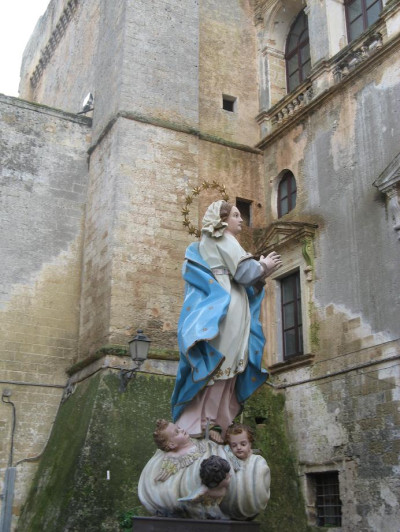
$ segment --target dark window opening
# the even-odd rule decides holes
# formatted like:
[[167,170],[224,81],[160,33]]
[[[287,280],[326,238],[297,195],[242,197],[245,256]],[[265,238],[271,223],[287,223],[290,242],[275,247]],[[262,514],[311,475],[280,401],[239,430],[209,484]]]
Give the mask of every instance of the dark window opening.
[[300,279],[300,274],[298,270],[297,272],[285,277],[280,280],[281,286],[281,300],[282,322],[283,350],[283,356],[284,360],[303,354],[303,341],[302,318],[301,298]]
[[311,69],[311,62],[308,27],[308,20],[307,16],[303,10],[298,16],[291,27],[286,43],[286,51],[285,55],[287,79],[287,87],[288,93],[292,91],[298,86],[309,76]]
[[346,0],[345,4],[346,20],[347,24],[348,40],[349,43],[358,37],[369,27],[377,21],[383,8],[382,4],[382,0]]
[[278,191],[278,216],[279,218],[283,216],[292,210],[296,207],[297,193],[296,181],[292,172],[288,171],[284,175],[279,184]]
[[340,527],[342,523],[342,504],[340,499],[339,484],[339,477],[337,471],[330,471],[328,472],[308,474],[307,476],[309,481],[311,490],[315,495],[316,525],[322,527]]
[[232,96],[223,95],[223,104],[222,106],[224,110],[231,112],[235,112],[236,104],[236,98]]
[[249,200],[242,199],[240,198],[236,198],[236,206],[240,212],[242,218],[244,223],[244,225],[251,227],[252,223],[252,208],[251,210],[252,202]]

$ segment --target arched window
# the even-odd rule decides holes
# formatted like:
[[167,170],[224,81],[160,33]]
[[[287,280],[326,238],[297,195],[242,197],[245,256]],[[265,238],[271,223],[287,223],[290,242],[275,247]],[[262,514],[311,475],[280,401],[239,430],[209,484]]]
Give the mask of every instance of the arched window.
[[370,26],[377,21],[382,10],[382,0],[346,0],[345,3],[346,18],[348,35],[348,43],[354,40]]
[[296,181],[294,176],[292,172],[288,171],[284,175],[282,179],[279,184],[278,191],[278,216],[279,218],[283,216],[293,209],[296,205],[297,190],[296,185]]
[[286,46],[285,61],[286,59],[287,84],[288,92],[292,91],[306,79],[310,72],[311,68],[311,64],[307,16],[303,9],[297,17],[291,28],[287,39]]

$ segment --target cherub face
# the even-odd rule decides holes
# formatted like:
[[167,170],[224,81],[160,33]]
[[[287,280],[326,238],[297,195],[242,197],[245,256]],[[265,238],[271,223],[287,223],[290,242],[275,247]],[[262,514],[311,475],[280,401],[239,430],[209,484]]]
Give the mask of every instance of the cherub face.
[[246,432],[242,432],[238,434],[231,434],[229,437],[229,444],[232,451],[234,455],[238,458],[242,460],[246,460],[250,455],[252,451],[251,449],[251,445],[249,441],[248,436]]
[[190,440],[190,436],[185,430],[180,428],[179,426],[172,423],[169,423],[167,427],[164,432],[168,439],[168,444],[171,450],[175,450],[179,449],[187,444]]

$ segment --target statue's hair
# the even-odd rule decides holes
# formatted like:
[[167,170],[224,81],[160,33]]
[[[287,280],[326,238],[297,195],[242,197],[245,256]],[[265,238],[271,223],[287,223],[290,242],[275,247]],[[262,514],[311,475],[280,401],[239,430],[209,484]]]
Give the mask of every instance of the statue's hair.
[[220,208],[220,215],[221,221],[226,222],[227,218],[228,218],[231,211],[234,206],[234,205],[228,202],[224,201],[223,201]]
[[167,452],[170,450],[168,442],[168,438],[165,431],[170,423],[164,419],[158,419],[156,422],[156,429],[153,434],[153,438],[155,443],[158,448],[162,450]]
[[225,443],[229,444],[231,435],[235,435],[243,433],[243,432],[247,434],[248,439],[251,445],[254,441],[254,434],[253,430],[249,426],[242,424],[237,423],[232,425],[227,429],[225,437]]
[[230,465],[228,461],[216,455],[213,455],[208,458],[202,461],[200,467],[200,477],[203,484],[209,488],[213,488],[219,485],[226,477],[230,470]]

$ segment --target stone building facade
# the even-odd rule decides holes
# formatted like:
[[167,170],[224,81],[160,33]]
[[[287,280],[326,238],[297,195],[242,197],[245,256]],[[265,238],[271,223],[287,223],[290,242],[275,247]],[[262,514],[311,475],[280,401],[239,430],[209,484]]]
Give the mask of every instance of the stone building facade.
[[[182,224],[181,210],[187,196],[204,182],[219,181],[249,219],[242,242],[257,255],[275,249],[283,255],[284,267],[268,280],[263,316],[267,342],[265,360],[276,392],[285,396],[288,429],[296,455],[309,526],[330,524],[343,531],[391,531],[399,529],[399,413],[400,261],[399,153],[400,127],[396,112],[400,107],[400,2],[362,2],[361,16],[353,3],[341,0],[152,0],[115,0],[52,0],[27,45],[21,70],[20,99],[1,96],[1,248],[6,250],[2,275],[0,344],[2,389],[9,389],[17,410],[12,462],[18,468],[13,507],[15,523],[49,434],[68,378],[84,368],[127,365],[103,353],[106,346],[124,346],[139,326],[151,337],[156,360],[148,363],[147,371],[173,375],[175,362],[164,362],[176,348],[176,330],[183,290],[180,267],[186,246],[193,240]],[[10,458],[11,410],[4,403],[0,410],[2,480]],[[197,223],[214,193],[206,191],[191,204],[190,219]],[[94,95],[94,109],[85,116],[77,114],[88,91]],[[334,517],[327,515],[329,489],[336,490]]]

